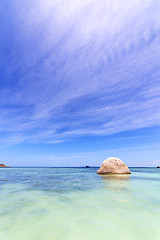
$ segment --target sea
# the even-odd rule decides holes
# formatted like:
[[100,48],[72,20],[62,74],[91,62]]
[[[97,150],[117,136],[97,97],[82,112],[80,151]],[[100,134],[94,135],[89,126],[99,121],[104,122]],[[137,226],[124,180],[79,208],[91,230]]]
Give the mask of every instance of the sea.
[[130,168],[132,175],[117,175],[103,176],[95,174],[99,168],[32,168],[10,168],[0,168],[0,240],[160,240],[160,168]]

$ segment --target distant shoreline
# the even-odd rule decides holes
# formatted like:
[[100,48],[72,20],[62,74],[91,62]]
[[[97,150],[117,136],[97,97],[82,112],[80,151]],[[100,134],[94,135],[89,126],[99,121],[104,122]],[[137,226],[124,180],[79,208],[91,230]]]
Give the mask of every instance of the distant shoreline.
[[[83,168],[87,169],[94,168],[99,168],[99,166],[91,166],[88,168],[84,167],[86,166],[73,167],[75,166],[71,167],[61,167],[47,166],[6,166],[4,167],[0,167],[1,168]],[[153,166],[151,167],[128,167],[131,168],[157,168],[157,166]]]
[[0,168],[10,168],[10,166],[6,166],[5,164],[0,164]]

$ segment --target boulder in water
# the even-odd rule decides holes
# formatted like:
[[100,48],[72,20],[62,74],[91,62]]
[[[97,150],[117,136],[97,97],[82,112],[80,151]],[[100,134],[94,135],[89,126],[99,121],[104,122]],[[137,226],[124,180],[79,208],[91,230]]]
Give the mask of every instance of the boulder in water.
[[129,169],[125,163],[118,158],[114,157],[109,157],[111,158],[106,159],[102,164],[98,171],[97,170],[97,174],[131,174],[131,173]]

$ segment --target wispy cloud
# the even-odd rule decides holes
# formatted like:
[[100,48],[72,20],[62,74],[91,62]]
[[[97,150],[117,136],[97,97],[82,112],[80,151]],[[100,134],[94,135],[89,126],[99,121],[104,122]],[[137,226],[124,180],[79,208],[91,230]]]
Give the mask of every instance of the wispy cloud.
[[127,0],[120,2],[116,0],[97,0],[75,1],[67,0],[63,1],[39,0],[23,2],[16,0],[12,2],[0,1],[0,18],[3,23],[0,28],[0,50],[1,54],[0,65],[0,124],[1,138],[0,143],[12,144],[24,142],[48,142],[57,143],[71,138],[88,135],[106,135],[145,127],[160,126],[160,109],[159,105],[160,99],[160,53],[159,36],[160,28],[159,21],[160,3],[155,0],[137,0],[133,1]]

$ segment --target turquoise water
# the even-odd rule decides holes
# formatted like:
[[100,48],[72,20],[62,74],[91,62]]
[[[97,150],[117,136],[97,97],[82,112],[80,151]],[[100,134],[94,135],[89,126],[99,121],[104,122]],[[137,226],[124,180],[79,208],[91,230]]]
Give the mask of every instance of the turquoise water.
[[154,168],[130,168],[132,174],[128,176],[113,176],[103,177],[96,174],[97,168],[3,168],[0,171],[0,240],[92,240],[96,239],[103,240],[103,239],[120,240],[144,240],[160,240],[160,169]]

